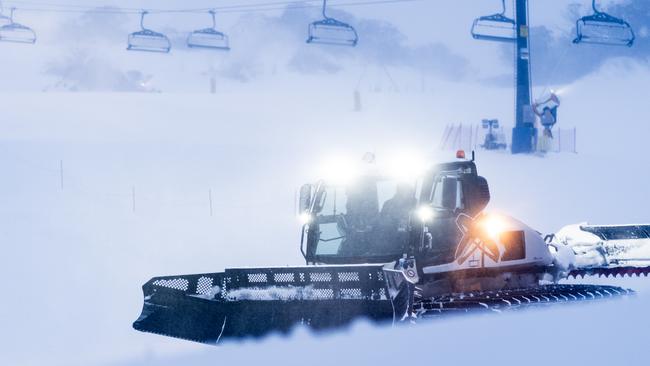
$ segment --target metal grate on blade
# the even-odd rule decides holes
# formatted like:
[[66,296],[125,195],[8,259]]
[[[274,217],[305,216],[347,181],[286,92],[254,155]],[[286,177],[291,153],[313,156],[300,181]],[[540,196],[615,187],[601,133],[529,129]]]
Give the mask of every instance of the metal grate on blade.
[[360,288],[346,288],[340,290],[340,294],[341,298],[348,299],[359,299],[363,298],[362,292]]
[[204,277],[200,277],[197,283],[196,293],[198,294],[205,295],[209,294],[212,292],[213,284],[213,279],[214,278],[202,276]]
[[276,282],[285,282],[283,283],[291,282],[295,282],[295,278],[294,273],[276,273],[273,275],[275,283]]
[[318,272],[314,273],[309,273],[310,281],[313,282],[331,282],[332,278],[331,273],[325,272]]
[[265,273],[250,273],[246,276],[248,277],[248,282],[255,283],[264,283],[268,281],[267,278],[267,274]]
[[224,298],[227,296],[227,279],[225,278],[223,278],[221,284],[221,297]]
[[163,287],[171,288],[176,290],[187,291],[189,286],[189,282],[187,279],[181,278],[177,278],[173,279],[160,279],[153,282],[153,285]]
[[359,277],[359,273],[357,272],[339,272],[338,274],[338,278],[339,282],[359,282],[360,278]]
[[332,299],[334,298],[334,294],[333,289],[313,289],[312,292],[312,298],[315,299]]

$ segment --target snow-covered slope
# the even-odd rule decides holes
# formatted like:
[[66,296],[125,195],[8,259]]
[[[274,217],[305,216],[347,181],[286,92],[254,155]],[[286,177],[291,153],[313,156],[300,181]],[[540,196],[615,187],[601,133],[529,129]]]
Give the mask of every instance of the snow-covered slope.
[[[512,89],[477,80],[512,80],[509,68],[496,45],[475,43],[466,33],[475,13],[488,14],[493,6],[468,0],[450,3],[439,24],[431,25],[431,14],[440,14],[434,5],[395,12],[389,8],[373,9],[373,16],[397,22],[388,24],[368,19],[361,10],[341,15],[359,22],[365,36],[357,58],[348,52],[308,48],[297,28],[318,14],[224,17],[234,43],[230,55],[193,52],[178,47],[169,55],[127,53],[123,37],[137,25],[137,17],[120,15],[110,18],[32,13],[22,21],[39,27],[39,42],[34,46],[1,44],[0,93],[0,277],[4,279],[0,310],[0,363],[4,365],[133,365],[292,364],[367,364],[413,362],[464,363],[468,362],[606,364],[619,360],[638,365],[647,359],[644,342],[650,293],[650,279],[589,279],[640,290],[637,298],[597,305],[564,307],[512,315],[458,319],[399,329],[375,328],[362,324],[346,332],[324,337],[300,331],[288,338],[233,344],[217,349],[134,331],[130,326],[142,307],[141,285],[152,276],[216,271],[228,266],[302,264],[298,249],[299,227],[293,216],[295,188],[316,176],[319,164],[332,154],[359,157],[366,151],[375,151],[379,159],[396,151],[413,150],[432,160],[448,160],[452,154],[437,148],[446,123],[475,123],[488,116],[512,124]],[[646,116],[650,73],[643,51],[631,59],[609,59],[601,68],[569,85],[556,85],[561,92],[560,126],[578,128],[578,154],[550,154],[545,157],[478,152],[479,171],[490,181],[493,199],[488,209],[509,213],[543,232],[552,232],[569,223],[588,221],[595,223],[650,222],[646,142],[650,134]],[[170,33],[177,44],[183,33],[197,26],[192,14],[152,18],[152,26]],[[562,53],[557,68],[574,81],[576,60]],[[542,2],[535,2],[534,21],[563,17],[563,7],[544,14]],[[366,35],[395,26],[404,31],[387,43]],[[354,90],[360,90],[362,111],[354,111]],[[533,75],[539,95],[549,80]],[[216,94],[208,94],[212,74],[218,78]],[[146,1],[151,6],[177,6],[170,2]],[[163,91],[145,93],[115,91]]]
[[222,363],[249,365],[269,363],[296,366],[306,364],[324,366],[333,364],[354,365],[378,365],[402,362],[465,365],[479,364],[534,365],[578,364],[583,365],[607,365],[623,362],[631,364],[646,364],[648,357],[642,330],[650,324],[646,317],[631,322],[629,317],[644,314],[648,297],[579,306],[564,306],[531,312],[505,315],[487,315],[452,319],[420,325],[416,327],[376,328],[362,323],[352,327],[348,333],[314,337],[302,328],[287,338],[276,336],[259,343],[231,344],[216,348],[207,348],[172,356],[161,356],[150,353],[120,365],[125,366],[148,365],[162,366],[183,365],[212,365]]
[[[642,330],[648,327],[645,309],[650,302],[650,281],[622,279],[603,281],[641,290],[638,298],[603,305],[579,306],[506,316],[459,319],[412,328],[392,330],[360,326],[351,332],[323,338],[299,332],[288,340],[235,344],[215,350],[181,341],[136,332],[130,328],[141,307],[140,285],[154,275],[214,271],[237,265],[281,265],[302,263],[298,251],[298,226],[293,217],[295,187],[314,176],[316,165],[331,153],[358,155],[369,149],[384,154],[406,148],[443,161],[451,156],[436,149],[444,124],[451,120],[476,120],[486,114],[508,117],[510,95],[507,90],[440,82],[446,92],[362,92],[363,111],[353,112],[352,89],[345,88],[345,79],[321,80],[317,89],[309,78],[292,80],[281,78],[218,94],[13,93],[1,95],[3,111],[0,198],[2,256],[0,274],[5,278],[1,317],[4,330],[0,336],[3,357],[9,365],[90,365],[103,364],[146,365],[278,362],[296,363],[307,358],[318,364],[340,362],[361,364],[403,358],[415,348],[421,356],[455,363],[482,359],[488,352],[501,360],[516,357],[538,362],[587,360],[602,364],[618,355],[631,362],[642,358]],[[650,202],[646,187],[648,159],[643,146],[649,131],[644,118],[643,89],[650,78],[648,71],[612,64],[597,74],[573,84],[565,95],[561,122],[579,127],[579,153],[537,157],[478,152],[479,171],[489,179],[494,194],[490,209],[509,213],[544,232],[552,232],[567,223],[586,221],[597,223],[647,222]],[[209,206],[209,191],[213,198],[213,216]],[[63,164],[63,189],[61,185],[61,160]]]

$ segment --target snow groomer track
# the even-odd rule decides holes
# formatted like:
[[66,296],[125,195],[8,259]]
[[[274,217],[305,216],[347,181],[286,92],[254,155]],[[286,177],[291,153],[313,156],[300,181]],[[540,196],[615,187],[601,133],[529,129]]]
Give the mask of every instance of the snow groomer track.
[[529,308],[561,303],[567,303],[608,299],[636,295],[633,290],[612,286],[590,285],[547,285],[534,289],[530,288],[522,289],[481,292],[449,295],[416,301],[414,309],[418,316],[427,317],[440,317],[446,315],[462,314],[481,311],[494,312],[521,310]]

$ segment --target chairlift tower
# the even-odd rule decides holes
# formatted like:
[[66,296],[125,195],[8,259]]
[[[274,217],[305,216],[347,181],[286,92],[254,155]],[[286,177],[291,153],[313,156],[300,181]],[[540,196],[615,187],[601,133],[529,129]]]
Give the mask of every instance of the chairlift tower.
[[501,0],[502,12],[480,17],[473,21],[471,32],[474,39],[510,43],[515,45],[515,125],[512,134],[511,150],[513,154],[522,153],[531,153],[535,151],[537,131],[535,127],[535,116],[533,112],[531,97],[531,73],[528,16],[528,0],[514,0],[514,19],[508,18],[506,14],[506,0]]
[[537,131],[535,127],[535,116],[532,109],[531,90],[532,83],[531,78],[530,50],[528,16],[528,0],[515,0],[515,44],[516,50],[515,55],[516,59],[515,63],[516,81],[515,126],[512,133],[511,151],[513,154],[522,153],[533,153],[535,150]]
[[[473,39],[515,43],[515,125],[512,134],[511,150],[513,154],[524,153],[532,153],[536,151],[537,131],[535,124],[535,114],[532,103],[531,94],[532,81],[531,77],[528,0],[514,0],[514,11],[515,19],[507,18],[505,0],[501,0],[502,6],[502,12],[480,17],[474,20],[471,32]],[[577,36],[573,42],[577,44],[582,43],[605,45],[633,46],[635,35],[630,24],[624,20],[606,13],[598,8],[595,0],[591,0],[594,14],[580,18],[576,24]]]

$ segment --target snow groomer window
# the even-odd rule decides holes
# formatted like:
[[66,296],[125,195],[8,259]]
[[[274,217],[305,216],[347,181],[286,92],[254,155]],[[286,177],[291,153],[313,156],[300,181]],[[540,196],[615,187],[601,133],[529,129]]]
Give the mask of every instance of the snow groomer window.
[[432,204],[436,209],[443,210],[451,210],[451,211],[464,209],[464,201],[462,183],[456,176],[444,176],[444,175],[437,178],[434,184],[432,195]]

